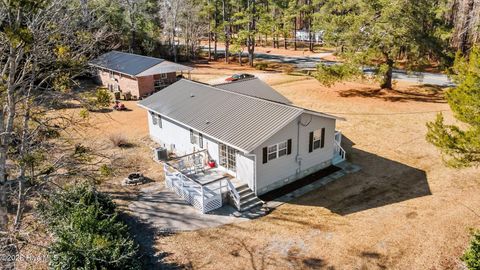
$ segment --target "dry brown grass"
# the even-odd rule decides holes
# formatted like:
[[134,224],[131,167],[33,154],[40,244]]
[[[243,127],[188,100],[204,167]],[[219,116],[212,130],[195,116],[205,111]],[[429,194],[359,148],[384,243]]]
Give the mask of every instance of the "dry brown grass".
[[[454,121],[448,105],[443,102],[441,89],[427,89],[399,82],[395,91],[378,91],[377,86],[367,83],[347,82],[328,88],[309,78],[254,70],[244,67],[215,63],[209,66],[196,69],[193,75],[205,82],[219,80],[240,70],[247,70],[268,82],[297,105],[346,117],[347,121],[340,121],[337,128],[342,130],[349,159],[362,167],[362,171],[348,176],[282,206],[267,216],[253,221],[162,237],[155,240],[157,250],[166,253],[166,261],[199,269],[442,269],[460,268],[459,258],[468,242],[468,228],[480,226],[479,216],[471,211],[480,209],[480,169],[455,170],[445,167],[437,150],[425,140],[426,122],[435,119],[436,112],[443,111],[448,121]],[[125,103],[133,111],[91,115],[94,127],[84,131],[84,141],[119,158],[114,165],[119,168],[124,167],[124,171],[114,178],[102,184],[102,189],[110,192],[126,212],[128,202],[135,199],[139,187],[120,187],[119,181],[129,170],[138,170],[155,181],[163,181],[161,167],[150,159],[151,151],[145,138],[148,133],[146,113],[132,102]],[[121,133],[138,146],[127,149],[104,147],[109,135]]]

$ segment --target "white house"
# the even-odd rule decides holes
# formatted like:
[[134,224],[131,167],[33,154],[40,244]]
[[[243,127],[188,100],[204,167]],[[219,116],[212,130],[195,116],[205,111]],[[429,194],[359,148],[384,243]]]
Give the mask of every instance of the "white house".
[[[234,198],[238,208],[242,209],[258,204],[257,196],[273,190],[345,159],[345,152],[340,145],[341,135],[334,130],[338,117],[290,105],[287,99],[258,79],[254,79],[213,86],[187,80],[181,80],[139,102],[138,105],[148,110],[149,133],[152,139],[178,156],[186,155],[202,151],[208,156],[208,160],[214,160],[218,166],[215,170],[229,175],[224,186],[220,183],[219,189],[226,187]],[[181,187],[185,187],[185,180],[191,180],[202,191],[202,197],[196,203],[205,205],[203,180],[181,171],[178,167],[171,171],[166,167],[166,174],[176,179],[183,178]],[[194,204],[192,196],[182,195]],[[199,206],[202,211],[206,212],[212,209]],[[183,194],[180,186],[177,193]],[[210,176],[209,183],[213,182]]]

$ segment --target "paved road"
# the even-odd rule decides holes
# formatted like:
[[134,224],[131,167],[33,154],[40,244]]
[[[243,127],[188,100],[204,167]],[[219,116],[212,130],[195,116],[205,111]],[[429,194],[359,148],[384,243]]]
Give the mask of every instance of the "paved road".
[[[297,68],[301,70],[314,70],[319,63],[324,63],[328,65],[332,65],[338,63],[333,61],[327,61],[321,58],[332,53],[320,53],[313,56],[288,56],[263,53],[255,53],[256,59],[268,60],[268,61],[292,64]],[[394,70],[393,75],[394,80],[425,84],[444,86],[453,86],[453,83],[446,75],[426,72],[417,72],[407,73],[402,70]],[[374,70],[370,68],[365,68],[364,71],[367,74],[371,74]],[[224,50],[217,50],[219,54],[223,54]],[[208,50],[208,48],[204,46],[203,50]],[[244,56],[248,56],[245,52]]]

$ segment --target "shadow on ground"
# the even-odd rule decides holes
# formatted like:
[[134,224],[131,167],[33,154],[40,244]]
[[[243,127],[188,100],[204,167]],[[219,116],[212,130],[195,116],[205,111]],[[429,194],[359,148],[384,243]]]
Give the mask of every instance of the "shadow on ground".
[[352,163],[360,165],[363,168],[359,172],[345,176],[316,191],[310,193],[290,203],[294,204],[324,207],[337,214],[344,215],[392,204],[412,199],[430,195],[432,194],[428,184],[425,171],[370,153],[354,148],[353,143],[348,138],[342,137],[342,145],[348,153],[348,158]]
[[129,225],[130,231],[134,239],[139,246],[140,259],[144,269],[164,269],[168,270],[173,269],[184,269],[189,268],[185,265],[181,265],[176,263],[166,262],[166,258],[171,255],[170,253],[157,250],[155,247],[155,242],[158,237],[168,237],[168,234],[164,232],[160,232],[150,223],[145,222],[132,215],[123,212],[120,217]]
[[351,89],[339,92],[339,96],[344,97],[357,97],[374,98],[383,99],[384,101],[397,102],[401,102],[414,101],[418,102],[439,103],[446,103],[444,96],[444,92],[445,88],[439,86],[429,85],[421,85],[419,86],[411,87],[403,91],[397,90],[392,90],[372,89],[367,87],[358,89]]

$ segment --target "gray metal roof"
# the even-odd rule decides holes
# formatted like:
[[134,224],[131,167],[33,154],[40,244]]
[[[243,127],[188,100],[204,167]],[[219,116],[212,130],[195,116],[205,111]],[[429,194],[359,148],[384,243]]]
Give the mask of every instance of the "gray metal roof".
[[247,95],[261,98],[282,103],[291,104],[291,101],[289,100],[263,81],[257,78],[250,79],[244,79],[227,83],[220,84],[214,85],[214,87]]
[[137,77],[146,76],[164,73],[178,72],[183,71],[188,71],[193,70],[193,68],[168,61],[164,61],[140,73],[136,75]]
[[184,125],[211,137],[221,142],[246,152],[250,152],[304,112],[333,119],[343,119],[334,116],[297,107],[267,100],[217,88],[204,84],[183,79],[140,101],[138,105]]
[[149,97],[139,102],[139,105],[180,123],[186,126],[245,152],[250,152],[305,111],[303,109],[231,92],[188,80],[180,80]]
[[91,61],[90,60],[90,64],[94,66],[99,67],[129,75],[134,76],[164,61],[163,59],[145,56],[122,52],[116,51],[111,51],[106,53]]

